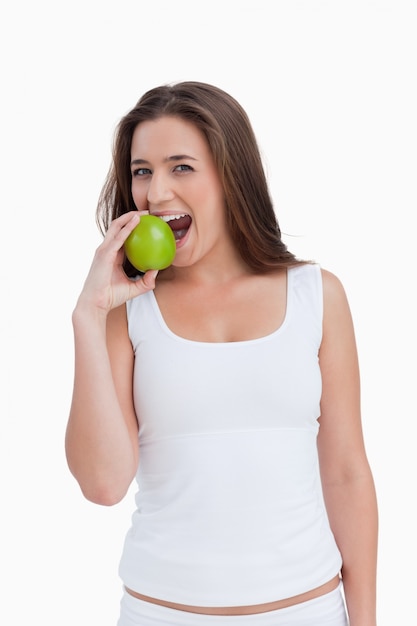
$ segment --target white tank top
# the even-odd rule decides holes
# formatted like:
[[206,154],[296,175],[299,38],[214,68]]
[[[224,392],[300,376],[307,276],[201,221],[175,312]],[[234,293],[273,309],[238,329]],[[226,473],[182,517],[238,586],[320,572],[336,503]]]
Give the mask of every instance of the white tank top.
[[126,538],[119,571],[125,586],[145,595],[177,603],[202,606],[235,606],[265,603],[297,595],[325,583],[341,570],[341,556],[330,529],[322,497],[316,443],[320,410],[321,384],[318,354],[322,333],[322,288],[320,268],[316,265],[304,265],[288,270],[286,319],[275,332],[255,340],[225,343],[208,343],[189,340],[177,336],[165,324],[153,291],[127,302],[129,333],[135,353],[134,398],[139,424],[140,453],[137,480],[139,488],[131,527]]

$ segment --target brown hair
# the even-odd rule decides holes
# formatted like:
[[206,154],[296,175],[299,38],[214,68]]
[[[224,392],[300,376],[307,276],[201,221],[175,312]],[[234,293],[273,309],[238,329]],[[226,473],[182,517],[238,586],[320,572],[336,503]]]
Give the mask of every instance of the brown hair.
[[247,114],[236,100],[219,88],[202,82],[188,81],[154,88],[144,94],[133,109],[123,117],[116,128],[113,147],[113,161],[99,198],[96,217],[100,229],[104,233],[112,220],[124,213],[135,209],[131,191],[131,172],[130,165],[132,136],[137,125],[144,121],[156,119],[163,116],[175,116],[193,123],[205,135],[224,188],[227,222],[234,242],[242,257],[254,272],[265,272],[300,263],[282,241],[280,229],[270,196],[257,142]]

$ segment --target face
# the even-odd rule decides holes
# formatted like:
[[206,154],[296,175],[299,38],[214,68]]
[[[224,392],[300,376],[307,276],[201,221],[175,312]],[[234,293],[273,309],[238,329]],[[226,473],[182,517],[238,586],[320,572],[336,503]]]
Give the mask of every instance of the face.
[[133,135],[131,149],[132,193],[137,210],[148,210],[151,214],[159,216],[172,227],[176,240],[177,250],[174,266],[188,266],[210,257],[217,258],[224,247],[231,246],[225,223],[224,196],[222,186],[207,141],[199,129],[190,122],[171,116],[165,116],[156,120],[143,122],[136,127]]

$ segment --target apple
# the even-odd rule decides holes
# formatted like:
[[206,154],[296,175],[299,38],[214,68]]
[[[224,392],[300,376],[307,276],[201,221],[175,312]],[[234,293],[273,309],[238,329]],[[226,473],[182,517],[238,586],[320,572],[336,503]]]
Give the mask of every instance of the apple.
[[127,238],[124,244],[124,250],[127,258],[134,267],[141,272],[145,272],[149,270],[159,270],[167,268],[172,262],[176,253],[176,241],[172,230],[169,225],[160,218],[152,215],[142,215],[139,223],[133,230]]

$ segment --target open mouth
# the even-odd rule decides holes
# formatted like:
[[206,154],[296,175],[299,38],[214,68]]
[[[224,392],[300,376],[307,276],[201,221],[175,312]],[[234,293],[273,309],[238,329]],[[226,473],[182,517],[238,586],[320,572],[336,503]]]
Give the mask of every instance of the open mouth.
[[173,232],[176,241],[180,240],[186,235],[188,231],[192,221],[191,217],[187,214],[179,214],[175,215],[160,215],[159,217],[169,225]]

